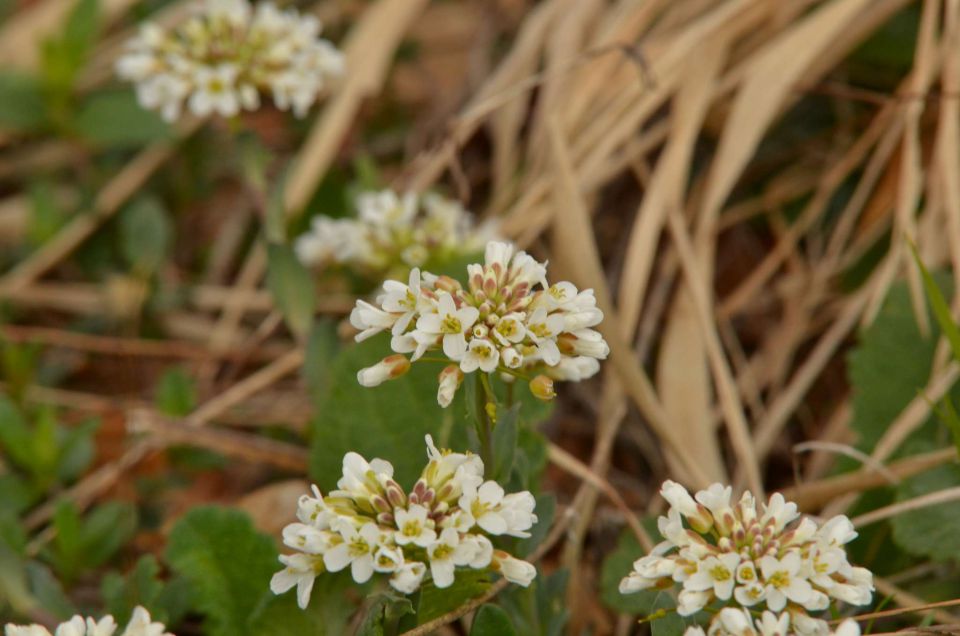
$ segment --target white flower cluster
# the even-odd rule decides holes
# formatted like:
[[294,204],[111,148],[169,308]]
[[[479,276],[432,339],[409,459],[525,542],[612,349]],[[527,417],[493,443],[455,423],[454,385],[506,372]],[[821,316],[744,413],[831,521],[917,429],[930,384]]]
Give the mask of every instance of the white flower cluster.
[[536,520],[534,497],[527,491],[507,495],[495,481],[483,481],[483,464],[478,456],[436,449],[429,434],[426,438],[428,463],[412,490],[407,494],[393,479],[393,465],[379,458],[368,462],[357,453],[349,452],[343,459],[343,475],[335,490],[324,497],[314,485],[314,496],[305,495],[300,499],[297,514],[299,522],[288,525],[283,532],[284,543],[299,552],[279,557],[285,568],[273,576],[270,589],[277,595],[297,586],[298,604],[306,609],[316,575],[326,572],[337,572],[349,567],[354,581],[364,583],[376,573],[390,574],[390,586],[407,595],[417,591],[428,572],[436,588],[446,588],[454,583],[456,567],[495,570],[508,580],[527,587],[536,575],[535,566],[494,548],[488,536],[527,537]]
[[135,83],[139,102],[144,108],[158,110],[168,122],[179,118],[185,102],[191,112],[202,117],[215,113],[230,118],[243,110],[256,110],[260,104],[260,92],[269,93],[278,109],[291,109],[299,117],[303,117],[331,79],[344,73],[344,57],[329,41],[319,38],[320,22],[311,16],[301,16],[293,9],[282,11],[270,2],[262,2],[254,8],[245,0],[198,0],[196,13],[177,29],[169,31],[154,23],[143,23],[138,35],[128,42],[126,52],[116,62],[118,77]]
[[706,632],[699,625],[685,629],[684,636],[787,636],[791,634],[805,634],[809,633],[826,634],[833,636],[860,636],[861,632],[859,625],[854,619],[848,619],[840,623],[835,631],[822,631],[823,625],[810,626],[806,621],[816,620],[808,617],[800,617],[793,631],[790,630],[791,616],[790,612],[783,612],[778,615],[765,610],[760,617],[754,618],[748,610],[726,607],[719,611],[712,620]]
[[310,267],[333,264],[344,265],[376,275],[399,273],[404,278],[411,267],[422,267],[429,262],[445,261],[457,256],[478,252],[493,234],[492,225],[487,224],[475,229],[470,215],[459,203],[435,193],[420,195],[410,192],[400,195],[391,190],[361,193],[356,199],[357,218],[333,218],[321,215],[313,218],[311,229],[295,241],[295,250],[301,262]]
[[632,572],[620,582],[621,594],[655,587],[664,588],[675,582],[682,584],[677,610],[681,616],[691,616],[715,601],[737,608],[768,609],[771,615],[763,621],[786,622],[792,625],[792,633],[813,636],[830,634],[828,624],[807,614],[828,609],[833,599],[855,605],[871,603],[873,587],[872,574],[869,570],[849,564],[844,546],[858,535],[846,516],[837,516],[820,525],[807,516],[793,524],[800,516],[796,505],[786,501],[779,493],[772,495],[760,512],[751,493],[745,493],[738,503],[731,503],[732,488],[715,484],[691,497],[687,490],[675,482],[666,481],[659,492],[671,504],[667,514],[659,519],[659,530],[665,541],[656,546],[651,554],[636,561]]
[[[582,380],[598,372],[600,359],[605,359],[610,349],[600,333],[592,329],[604,318],[591,289],[580,291],[569,281],[548,285],[545,265],[507,243],[491,242],[486,245],[485,265],[473,264],[467,266],[469,284],[465,290],[457,280],[413,269],[407,284],[388,279],[374,305],[360,299],[349,320],[359,331],[358,342],[387,329],[392,333],[391,347],[397,354],[359,372],[358,379],[363,386],[375,386],[406,371],[411,363],[430,350],[439,349],[454,363],[443,370],[439,378],[438,402],[444,407],[449,405],[466,372],[500,372],[507,377],[540,372],[530,383],[532,393],[543,400],[553,398],[553,380]],[[412,354],[409,361],[402,354]]]
[[[113,636],[118,628],[114,618],[109,615],[98,621],[89,617],[85,619],[78,615],[57,627],[53,636]],[[142,607],[137,606],[126,628],[119,636],[174,636],[165,631],[165,626],[157,622],[152,622],[148,611]],[[5,628],[5,636],[52,636],[46,627],[39,625],[19,626],[8,623]]]

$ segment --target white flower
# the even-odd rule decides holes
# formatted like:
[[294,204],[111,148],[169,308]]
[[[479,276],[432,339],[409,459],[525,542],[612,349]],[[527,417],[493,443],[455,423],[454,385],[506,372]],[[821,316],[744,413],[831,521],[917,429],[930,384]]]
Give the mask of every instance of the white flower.
[[[754,634],[754,622],[749,612],[745,610],[727,607],[720,610],[714,620],[716,622],[720,632],[733,635]],[[711,624],[711,633],[713,633],[714,626]]]
[[579,329],[562,333],[558,338],[558,346],[564,354],[575,356],[585,356],[601,360],[606,359],[610,351],[608,345],[600,333],[592,329]]
[[681,616],[690,616],[697,613],[706,606],[710,599],[710,593],[702,591],[695,591],[684,589],[678,595],[677,613]]
[[725,553],[718,556],[710,556],[698,562],[697,572],[689,577],[684,583],[684,588],[693,591],[712,591],[720,600],[728,600],[732,595],[735,583],[735,574],[740,561],[740,556],[736,553]]
[[517,559],[502,551],[496,550],[494,553],[493,563],[495,568],[509,581],[520,585],[527,588],[536,575],[536,568],[531,564],[523,560]]
[[[139,606],[135,608],[129,623],[121,636],[173,636],[165,631],[165,626],[161,623],[152,621],[150,615],[145,608]],[[100,636],[102,635],[96,632],[91,632],[88,627],[88,636]],[[104,636],[109,636],[109,633],[104,633]]]
[[786,612],[777,615],[769,611],[765,611],[756,623],[760,636],[788,636],[789,632],[790,614]]
[[479,534],[468,534],[460,538],[462,542],[471,546],[473,550],[473,556],[467,565],[474,569],[482,569],[488,567],[492,561],[494,550],[492,543],[487,537]]
[[728,486],[724,487],[720,484],[716,483],[711,485],[708,489],[699,491],[695,496],[695,500],[709,510],[723,535],[728,535],[734,530],[734,515],[731,505],[732,487]]
[[479,316],[479,311],[473,306],[464,306],[458,309],[452,296],[446,292],[441,292],[438,296],[437,313],[422,314],[416,324],[417,330],[425,334],[442,336],[442,344],[444,353],[453,360],[460,361],[467,349],[465,334],[469,331]]
[[564,356],[557,365],[548,369],[547,372],[550,376],[558,380],[565,381],[581,381],[592,377],[597,374],[601,368],[597,359],[591,357],[581,356],[574,357]]
[[840,515],[832,518],[822,525],[817,533],[817,539],[822,545],[829,546],[841,546],[846,544],[855,539],[858,535],[849,519],[845,515]]
[[397,281],[388,280],[383,283],[384,295],[378,300],[385,311],[395,314],[400,314],[393,326],[392,330],[395,335],[401,334],[405,331],[420,307],[421,289],[420,270],[416,267],[411,270],[408,283],[405,285]]
[[389,313],[362,300],[358,300],[356,306],[350,314],[350,323],[361,332],[354,338],[358,343],[382,331],[391,329],[396,321],[398,316]]
[[860,627],[856,620],[852,619],[847,619],[839,624],[835,632],[834,631],[835,636],[860,636],[861,632]]
[[319,529],[315,526],[301,523],[288,524],[282,531],[283,540],[284,544],[299,551],[311,554],[322,554],[330,545],[330,534],[328,531]]
[[342,465],[343,476],[337,483],[338,490],[359,499],[367,499],[382,492],[384,482],[392,478],[394,471],[393,466],[387,461],[377,458],[368,462],[356,452],[348,452],[344,457]]
[[669,502],[672,507],[677,509],[682,516],[686,517],[698,532],[706,532],[713,524],[713,519],[705,508],[697,503],[683,486],[670,480],[663,482],[660,492],[661,496]]
[[470,342],[466,352],[461,359],[460,366],[461,370],[465,373],[470,373],[479,369],[484,372],[489,373],[495,370],[498,366],[500,354],[498,349],[488,339],[480,339],[474,338]]
[[[112,615],[107,615],[98,621],[91,617],[86,618],[86,636],[113,636],[117,628],[117,624]],[[134,611],[133,618],[124,633],[124,635],[135,633],[130,630],[136,629],[134,623],[136,622],[137,612],[140,611],[146,613],[146,610],[139,606]],[[163,634],[164,630],[164,626],[160,623],[156,623],[157,629],[153,630],[158,634]],[[149,616],[147,613],[147,624],[150,625]]]
[[503,488],[495,481],[486,481],[475,491],[465,492],[460,499],[459,504],[462,509],[469,511],[481,528],[493,535],[509,535],[519,537],[529,537],[528,529],[538,520],[533,511],[536,502],[531,493],[525,491],[505,496]]
[[451,528],[446,528],[435,541],[428,546],[427,551],[430,562],[431,575],[437,588],[446,588],[453,584],[455,567],[468,565],[476,556],[476,552],[480,547],[471,542],[464,542],[457,531]]
[[537,357],[550,366],[556,366],[561,359],[560,352],[556,339],[563,329],[563,316],[556,314],[547,314],[545,308],[538,308],[527,321],[526,330],[532,341],[536,343]]
[[373,556],[380,543],[380,531],[375,523],[366,523],[358,531],[352,525],[344,524],[339,528],[339,533],[343,541],[335,545],[325,552],[323,556],[323,561],[328,571],[333,572],[339,571],[350,565],[352,578],[358,583],[363,583],[370,579],[374,571]]
[[407,562],[397,569],[390,580],[391,586],[402,593],[407,594],[412,594],[418,589],[426,572],[426,565],[421,562]]
[[812,588],[808,581],[800,577],[801,559],[797,552],[789,552],[781,559],[768,555],[761,558],[759,562],[765,586],[766,602],[768,607],[775,612],[781,611],[786,605],[787,599],[801,605],[805,604],[811,596]]
[[375,571],[379,573],[390,573],[395,572],[404,565],[405,561],[403,552],[401,548],[380,544],[373,556],[373,566]]
[[398,509],[393,512],[398,530],[395,536],[395,540],[398,545],[413,544],[425,548],[431,545],[436,539],[436,533],[434,529],[434,521],[428,518],[428,509],[418,504],[411,504],[406,510]]
[[772,521],[775,531],[779,532],[789,523],[799,516],[798,508],[795,503],[785,501],[784,497],[779,493],[774,493],[770,498],[768,503],[764,507],[764,513],[761,519],[761,525],[765,525]]
[[232,117],[240,111],[240,99],[235,84],[239,69],[230,64],[222,64],[215,67],[198,67],[193,78],[195,89],[188,102],[191,112],[200,117],[205,117],[213,113],[226,117]]

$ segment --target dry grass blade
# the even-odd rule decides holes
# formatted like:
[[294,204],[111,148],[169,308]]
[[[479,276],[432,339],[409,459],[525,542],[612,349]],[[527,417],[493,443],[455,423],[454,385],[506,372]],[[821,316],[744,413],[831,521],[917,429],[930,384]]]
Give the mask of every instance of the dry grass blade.
[[426,0],[381,0],[366,10],[343,47],[348,71],[344,81],[313,127],[297,158],[284,190],[284,208],[290,216],[298,215],[307,203],[329,166],[346,135],[363,100],[376,94],[382,87],[387,71],[402,37],[411,23],[427,4]]

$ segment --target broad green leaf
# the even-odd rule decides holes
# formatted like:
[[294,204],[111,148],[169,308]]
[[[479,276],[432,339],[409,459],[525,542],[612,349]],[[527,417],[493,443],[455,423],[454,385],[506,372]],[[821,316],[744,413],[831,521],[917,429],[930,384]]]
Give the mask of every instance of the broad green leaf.
[[[859,343],[848,359],[849,376],[852,387],[853,416],[850,427],[858,434],[857,448],[869,453],[890,425],[926,385],[929,379],[937,339],[935,334],[931,337],[924,338],[917,327],[906,284],[900,283],[893,286],[874,322],[860,334]],[[911,437],[929,437],[933,427],[926,426]]]
[[[939,561],[948,561],[960,559],[960,502],[951,502],[927,507],[899,514],[892,519],[893,537],[897,544],[906,551],[918,556],[924,556]],[[945,465],[904,480],[897,488],[897,501],[904,501],[939,490],[960,485],[960,465]]]
[[928,301],[943,334],[949,343],[955,359],[960,363],[960,329],[951,314],[949,306],[936,282],[921,260],[914,245],[910,244],[915,261],[921,272]]
[[336,332],[336,325],[330,319],[322,319],[315,323],[306,344],[305,360],[303,374],[307,384],[307,391],[315,403],[323,397],[329,385],[331,377],[331,363],[339,351],[340,347]]
[[83,522],[82,531],[83,564],[89,568],[95,568],[104,564],[118,552],[133,536],[137,528],[138,518],[136,507],[131,503],[116,501],[109,501],[97,507],[87,514]]
[[509,616],[504,610],[495,605],[485,604],[478,609],[471,627],[470,636],[509,636],[517,634]]
[[325,573],[316,579],[311,600],[306,610],[301,610],[296,604],[296,594],[292,592],[270,598],[267,605],[255,618],[251,632],[257,636],[338,636],[349,632],[347,628],[355,607],[346,597],[345,591],[356,591],[357,585],[350,577],[349,572],[335,574]]
[[316,306],[316,294],[313,278],[308,270],[302,265],[291,247],[272,243],[268,248],[268,262],[267,283],[276,303],[292,332],[302,338],[306,337],[311,327]]
[[174,368],[165,372],[158,382],[155,397],[155,401],[160,412],[171,417],[182,417],[187,415],[197,406],[197,389],[193,378],[183,368]]
[[69,582],[76,578],[82,567],[83,536],[81,526],[81,519],[79,513],[71,502],[64,500],[56,507],[53,518],[53,527],[56,533],[52,545],[52,549],[47,552],[49,560],[62,578]]
[[391,593],[384,593],[377,595],[367,610],[365,617],[357,632],[357,636],[383,636],[388,633],[396,632],[392,629],[401,617],[414,613],[413,605],[408,598]]
[[7,457],[24,470],[29,470],[33,462],[33,450],[32,433],[19,409],[5,395],[0,395],[0,445]]
[[512,624],[517,632],[524,635],[559,636],[564,633],[569,616],[566,606],[566,594],[569,577],[567,570],[561,570],[549,575],[538,575],[528,588],[512,585],[498,595],[498,604],[509,614]]
[[456,570],[454,584],[447,588],[439,589],[430,581],[425,582],[421,587],[416,619],[418,624],[423,624],[455,609],[485,592],[491,586],[490,573],[485,570]]
[[126,207],[121,214],[120,220],[121,228],[121,246],[125,259],[135,272],[144,275],[151,275],[157,272],[167,256],[173,235],[172,224],[165,209],[156,198],[146,196],[136,200]]
[[139,105],[133,92],[129,90],[98,93],[88,98],[81,107],[74,122],[75,132],[85,139],[98,145],[111,148],[136,147],[147,143],[173,138],[169,126],[154,112],[143,108]]
[[463,403],[459,395],[448,409],[441,409],[436,401],[437,376],[442,366],[425,361],[416,362],[406,375],[373,388],[362,387],[357,381],[357,372],[362,368],[374,364],[390,353],[387,336],[381,335],[344,350],[330,363],[329,383],[319,401],[316,416],[312,425],[311,454],[311,475],[323,490],[331,488],[340,477],[343,457],[348,451],[356,451],[368,459],[379,457],[389,461],[395,466],[395,478],[403,487],[411,487],[426,463],[425,434],[431,433],[438,447],[461,451],[466,449],[466,430],[471,424],[463,419]]
[[0,73],[0,128],[11,129],[22,132],[32,131],[42,126],[45,122],[46,112],[41,85],[34,77],[27,75],[5,70]]
[[27,574],[24,563],[20,556],[3,542],[0,542],[0,599],[9,604],[17,613],[25,614],[38,605],[28,589]]
[[56,99],[61,100],[67,96],[79,71],[85,65],[100,28],[100,9],[98,0],[76,0],[60,34],[44,42],[41,51],[42,69],[45,81],[52,92],[56,94]]
[[100,424],[99,420],[90,419],[82,422],[69,428],[59,427],[58,443],[59,447],[57,466],[57,477],[63,482],[70,482],[77,478],[89,467],[94,455],[94,435]]
[[274,571],[278,569],[276,548],[271,538],[256,531],[247,515],[239,511],[215,507],[201,507],[191,511],[176,524],[169,538],[166,557],[173,570],[190,581],[194,591],[194,607],[206,617],[206,632],[214,636],[238,636],[253,635],[252,619],[272,595],[269,589],[269,582]]

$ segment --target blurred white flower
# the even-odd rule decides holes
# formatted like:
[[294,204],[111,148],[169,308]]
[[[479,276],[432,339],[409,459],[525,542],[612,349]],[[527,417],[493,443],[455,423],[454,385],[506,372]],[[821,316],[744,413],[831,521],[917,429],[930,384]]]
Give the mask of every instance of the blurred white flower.
[[138,99],[144,108],[158,110],[166,121],[174,121],[180,116],[184,103],[197,116],[219,115],[230,118],[243,110],[256,110],[260,105],[260,93],[270,94],[279,109],[291,109],[301,118],[334,78],[343,74],[344,66],[343,55],[329,42],[319,38],[320,26],[314,17],[300,15],[293,9],[281,11],[269,1],[258,4],[254,10],[247,0],[195,0],[194,15],[178,28],[169,31],[153,23],[142,24],[138,35],[127,43],[127,51],[116,62],[115,69],[119,78],[136,83]]
[[[69,621],[62,623],[55,629],[54,636],[114,636],[118,627],[112,616],[108,615],[99,620],[89,617],[85,619],[80,616],[74,616]],[[119,636],[174,636],[165,631],[163,623],[153,622],[148,611],[141,606],[137,606],[134,610],[132,616],[125,629]],[[48,629],[39,625],[18,626],[13,624],[6,624],[4,632],[6,636],[51,636]]]

